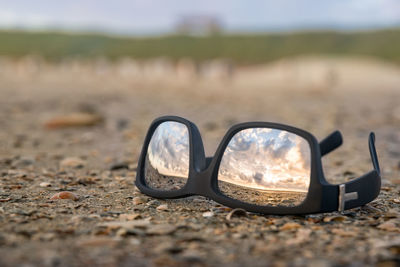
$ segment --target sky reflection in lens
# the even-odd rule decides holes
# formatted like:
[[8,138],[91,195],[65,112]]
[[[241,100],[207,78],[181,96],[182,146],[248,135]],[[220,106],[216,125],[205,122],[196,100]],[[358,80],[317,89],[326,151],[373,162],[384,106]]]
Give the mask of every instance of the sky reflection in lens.
[[148,157],[151,165],[161,174],[167,176],[172,176],[188,178],[189,168],[189,136],[187,126],[178,122],[169,121],[161,123],[155,131],[148,147]]
[[307,192],[310,180],[310,150],[308,142],[304,138],[289,132],[281,130],[264,128],[251,128],[240,131],[232,138],[227,147],[222,158],[219,170],[218,180],[245,187],[264,190],[286,191]]

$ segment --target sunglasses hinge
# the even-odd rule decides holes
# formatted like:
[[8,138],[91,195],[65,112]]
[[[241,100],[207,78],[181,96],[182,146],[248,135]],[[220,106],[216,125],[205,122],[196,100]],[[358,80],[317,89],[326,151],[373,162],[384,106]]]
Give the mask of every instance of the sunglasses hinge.
[[346,193],[346,189],[345,184],[340,184],[339,186],[339,190],[338,203],[339,201],[338,210],[339,212],[343,212],[345,208],[345,204],[347,201],[354,200],[358,199],[358,192],[354,192]]

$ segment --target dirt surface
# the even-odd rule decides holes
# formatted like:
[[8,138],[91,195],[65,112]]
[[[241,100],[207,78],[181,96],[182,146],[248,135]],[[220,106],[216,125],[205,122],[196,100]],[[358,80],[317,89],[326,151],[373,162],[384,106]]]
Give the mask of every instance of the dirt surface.
[[[14,67],[0,69],[0,266],[295,266],[361,266],[370,265],[393,266],[400,264],[400,70],[392,66],[354,61],[330,63],[335,69],[335,81],[313,78],[312,87],[293,78],[292,70],[298,67],[306,74],[308,64],[296,62],[281,64],[278,76],[275,65],[239,69],[233,78],[209,81],[194,79],[182,81],[167,79],[142,80],[120,77],[110,68],[103,72],[85,73],[54,70],[49,65],[41,69],[12,71]],[[173,200],[154,199],[141,194],[133,184],[138,157],[147,128],[155,117],[166,114],[182,116],[196,123],[202,133],[207,155],[211,156],[228,128],[235,123],[247,121],[272,121],[293,125],[311,132],[320,140],[336,129],[343,131],[344,146],[323,158],[325,177],[334,184],[353,179],[372,169],[367,140],[370,131],[376,132],[376,144],[383,173],[382,189],[378,198],[366,206],[346,211],[302,216],[275,216],[236,212],[202,197]],[[92,126],[47,128],[45,124],[56,117],[81,112],[103,117]],[[78,196],[79,200],[49,198],[62,191],[68,191]]]

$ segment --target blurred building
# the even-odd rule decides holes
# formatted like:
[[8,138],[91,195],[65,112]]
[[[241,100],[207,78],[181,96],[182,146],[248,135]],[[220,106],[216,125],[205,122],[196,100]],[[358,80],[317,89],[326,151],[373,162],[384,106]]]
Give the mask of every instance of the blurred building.
[[223,29],[222,21],[216,16],[206,15],[191,15],[189,16],[183,16],[179,18],[176,24],[175,29],[177,33],[187,35],[209,35],[221,33]]

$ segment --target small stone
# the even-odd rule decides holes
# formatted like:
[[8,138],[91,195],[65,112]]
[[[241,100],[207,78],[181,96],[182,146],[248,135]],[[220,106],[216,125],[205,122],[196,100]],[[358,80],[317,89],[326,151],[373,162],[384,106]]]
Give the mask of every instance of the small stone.
[[134,205],[138,205],[142,204],[146,202],[146,201],[147,200],[142,197],[137,197],[133,198],[133,203]]
[[161,204],[163,205],[159,205],[156,209],[156,210],[161,211],[167,211],[168,209],[168,205],[166,204]]
[[340,236],[345,237],[355,237],[359,234],[356,233],[358,232],[345,230],[338,228],[340,229],[332,229],[332,233],[333,233]]
[[133,214],[120,214],[119,217],[120,219],[128,221],[135,220],[135,219],[140,217],[142,215],[135,213],[131,213]]
[[67,158],[66,158],[60,162],[60,166],[63,167],[80,168],[84,167],[86,162],[81,159],[76,157],[69,157]]
[[71,192],[65,191],[61,192],[60,192],[53,195],[50,199],[51,200],[66,199],[70,199],[75,201],[79,200],[79,197],[75,194]]
[[61,116],[56,117],[50,120],[45,123],[45,127],[50,129],[54,129],[72,127],[93,126],[103,121],[103,117],[98,114],[92,113],[87,113],[81,112],[83,113],[73,113]]
[[162,242],[156,245],[153,249],[154,252],[158,254],[161,254],[166,252],[169,253],[174,254],[178,253],[182,251],[182,248],[178,246],[177,245],[176,243],[166,241],[168,242]]
[[289,223],[285,223],[282,227],[281,225],[280,230],[284,231],[285,230],[292,230],[296,229],[301,228],[301,225],[297,223],[293,222],[287,222]]
[[207,211],[209,212],[205,212],[201,215],[204,216],[202,217],[209,218],[214,216],[214,213],[211,211]]
[[247,213],[244,209],[238,208],[236,208],[229,212],[229,213],[226,217],[226,218],[229,222],[232,218],[234,216],[240,217],[243,216],[247,217]]
[[112,171],[124,169],[129,169],[129,164],[125,163],[116,163],[110,166],[110,171]]
[[348,218],[345,216],[328,216],[323,218],[323,222],[329,222],[334,221],[341,222],[346,220]]
[[237,239],[242,239],[247,237],[246,233],[234,233],[233,235],[232,233],[232,238]]
[[392,220],[388,220],[390,221],[387,221],[377,226],[378,229],[384,230],[390,232],[400,232],[400,227],[396,226],[395,222]]
[[116,236],[123,237],[121,236],[126,236],[128,233],[127,229],[123,228],[121,228],[117,230],[116,235]]
[[43,182],[38,185],[41,187],[51,187],[51,184],[47,182]]
[[396,210],[392,209],[390,209],[385,213],[384,218],[392,219],[390,218],[396,218],[400,217],[400,213]]
[[156,199],[151,199],[153,200],[149,200],[147,203],[147,205],[152,206],[157,206],[161,205],[160,201]]

